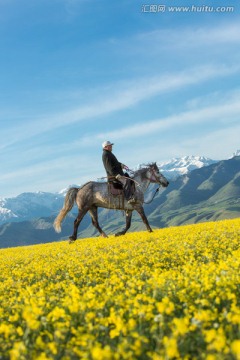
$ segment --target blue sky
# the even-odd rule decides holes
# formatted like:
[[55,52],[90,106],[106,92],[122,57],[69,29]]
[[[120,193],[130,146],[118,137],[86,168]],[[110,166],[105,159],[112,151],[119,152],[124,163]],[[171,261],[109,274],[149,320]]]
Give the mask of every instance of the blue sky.
[[[240,8],[238,0],[209,0],[205,1],[163,0],[156,2],[149,0],[50,0],[0,0],[0,111],[1,133],[0,156],[0,197],[9,197],[31,191],[45,191],[56,192],[72,184],[79,184],[105,176],[101,158],[102,152],[101,144],[105,139],[115,142],[113,150],[118,159],[132,168],[147,161],[163,161],[187,155],[201,155],[215,159],[226,159],[239,148],[240,118]],[[189,6],[189,11],[180,11],[173,6],[182,7]]]

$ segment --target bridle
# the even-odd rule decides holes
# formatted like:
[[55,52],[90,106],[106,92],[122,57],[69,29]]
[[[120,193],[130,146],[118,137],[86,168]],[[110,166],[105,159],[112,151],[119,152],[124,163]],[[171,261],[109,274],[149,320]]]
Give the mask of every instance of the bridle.
[[149,170],[150,170],[151,174],[150,178],[147,177],[147,179],[151,182],[153,182],[152,180],[152,176],[153,177],[155,181],[154,181],[156,184],[157,182],[159,186],[158,187],[155,191],[155,192],[152,197],[152,199],[146,202],[144,201],[145,204],[150,204],[152,202],[160,188],[161,184],[159,178],[157,177],[153,167],[151,166]]
[[[159,186],[161,185],[160,181],[155,172],[153,167],[151,166],[149,170],[150,170],[151,175],[149,179],[147,176],[147,178],[150,182],[154,182],[159,184]],[[152,179],[153,177],[153,181]]]
[[[161,184],[159,177],[156,175],[155,170],[153,166],[151,166],[150,165],[149,170],[151,174],[151,176],[150,177],[146,177],[146,179],[153,183],[157,183],[158,184],[158,188],[156,189],[154,194],[153,195],[151,200],[146,202],[144,201],[145,204],[150,204],[152,202],[160,188]],[[138,186],[141,187],[141,185],[135,180],[131,177],[130,179]],[[130,169],[128,170],[134,174],[134,171]],[[124,178],[129,179],[129,177],[123,176]],[[101,180],[106,178],[108,177],[104,177],[99,179],[101,179]]]
[[[151,173],[151,176],[149,177],[146,176],[146,179],[153,183],[155,183],[159,184],[159,188],[161,184],[160,181],[160,180],[156,175],[153,166],[150,166],[149,169]],[[131,179],[131,180],[135,182],[139,187],[140,185],[140,184],[132,178]],[[129,169],[133,174],[134,172],[134,171]],[[127,179],[129,179],[128,177],[122,176],[125,177]],[[153,176],[153,180],[152,178]]]

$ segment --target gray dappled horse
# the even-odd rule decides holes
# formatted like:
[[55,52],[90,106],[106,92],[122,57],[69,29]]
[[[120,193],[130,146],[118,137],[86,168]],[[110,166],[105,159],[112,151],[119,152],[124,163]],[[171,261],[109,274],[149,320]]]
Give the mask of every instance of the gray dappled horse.
[[88,211],[92,219],[92,223],[103,237],[108,237],[101,228],[98,222],[98,215],[97,213],[98,207],[111,209],[124,210],[126,217],[126,228],[114,235],[119,236],[124,235],[131,226],[132,211],[136,210],[138,212],[148,231],[153,232],[149,224],[143,208],[144,198],[144,194],[150,183],[156,183],[160,186],[167,187],[169,183],[165,177],[160,173],[156,163],[152,163],[134,172],[134,174],[131,178],[137,185],[135,189],[134,197],[136,201],[132,204],[129,204],[126,199],[122,198],[122,201],[119,201],[119,196],[114,196],[109,192],[109,188],[107,182],[97,182],[91,181],[78,188],[70,188],[66,195],[64,205],[54,222],[54,227],[57,233],[61,231],[61,222],[72,208],[75,202],[76,202],[79,211],[77,217],[74,222],[74,228],[73,235],[69,237],[70,241],[75,241],[77,238],[78,227],[81,221]]

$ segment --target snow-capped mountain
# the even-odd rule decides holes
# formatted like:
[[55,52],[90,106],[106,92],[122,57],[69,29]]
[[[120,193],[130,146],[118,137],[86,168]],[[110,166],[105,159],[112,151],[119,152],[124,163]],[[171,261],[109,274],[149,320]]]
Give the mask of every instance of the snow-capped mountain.
[[236,152],[234,152],[232,157],[239,156],[240,156],[240,150],[236,150]]
[[[22,221],[40,217],[44,217],[56,215],[62,206],[64,197],[69,187],[75,187],[79,185],[71,185],[57,193],[38,192],[34,193],[24,193],[17,196],[18,197],[10,198],[0,199],[0,225],[7,222],[11,222]],[[175,179],[181,175],[186,174],[195,169],[210,165],[218,161],[216,161],[202,156],[186,156],[182,158],[175,158],[166,162],[159,162],[158,166],[161,172],[170,180]]]
[[79,188],[81,185],[72,184],[67,187],[61,190],[56,194],[60,194],[58,195],[63,196],[65,197],[67,192],[70,188],[75,187]]
[[63,199],[64,195],[59,193],[54,194],[45,192],[38,192],[32,193],[23,193],[17,196],[18,197],[0,199],[0,224],[7,222],[22,221],[31,219],[43,216],[50,216],[54,214],[59,210],[63,203]]
[[1,200],[0,203],[0,224],[4,222],[6,222],[10,220],[10,221],[15,218],[17,218],[17,214],[16,216],[12,211],[7,208],[3,207],[6,206],[3,200]]
[[176,179],[179,176],[187,174],[193,170],[199,168],[210,165],[214,163],[219,162],[202,156],[184,156],[186,157],[178,158],[174,158],[170,160],[165,162],[157,163],[158,166],[163,175],[165,176],[170,180]]

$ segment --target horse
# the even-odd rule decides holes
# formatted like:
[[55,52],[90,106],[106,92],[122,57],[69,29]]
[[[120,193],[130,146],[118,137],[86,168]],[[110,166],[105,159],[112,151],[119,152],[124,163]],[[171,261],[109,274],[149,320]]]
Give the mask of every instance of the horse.
[[149,232],[153,232],[150,226],[143,207],[144,199],[144,194],[151,182],[163,187],[167,187],[169,184],[168,180],[160,173],[156,163],[151,163],[133,172],[133,176],[129,179],[136,184],[134,195],[135,203],[130,203],[125,199],[122,190],[122,201],[120,201],[120,195],[115,196],[109,191],[109,187],[107,182],[90,181],[86,183],[79,188],[73,187],[69,189],[66,195],[63,207],[56,218],[53,225],[56,232],[61,232],[61,225],[62,221],[71,209],[76,201],[78,208],[78,215],[74,222],[74,228],[73,233],[69,238],[69,242],[74,242],[77,238],[78,228],[84,216],[85,216],[88,211],[91,217],[93,226],[96,228],[102,237],[107,237],[107,235],[100,226],[98,220],[98,207],[110,209],[121,210],[125,211],[126,221],[126,225],[123,230],[115,234],[115,236],[124,235],[129,229],[131,225],[132,214],[133,210],[137,211],[146,227]]

